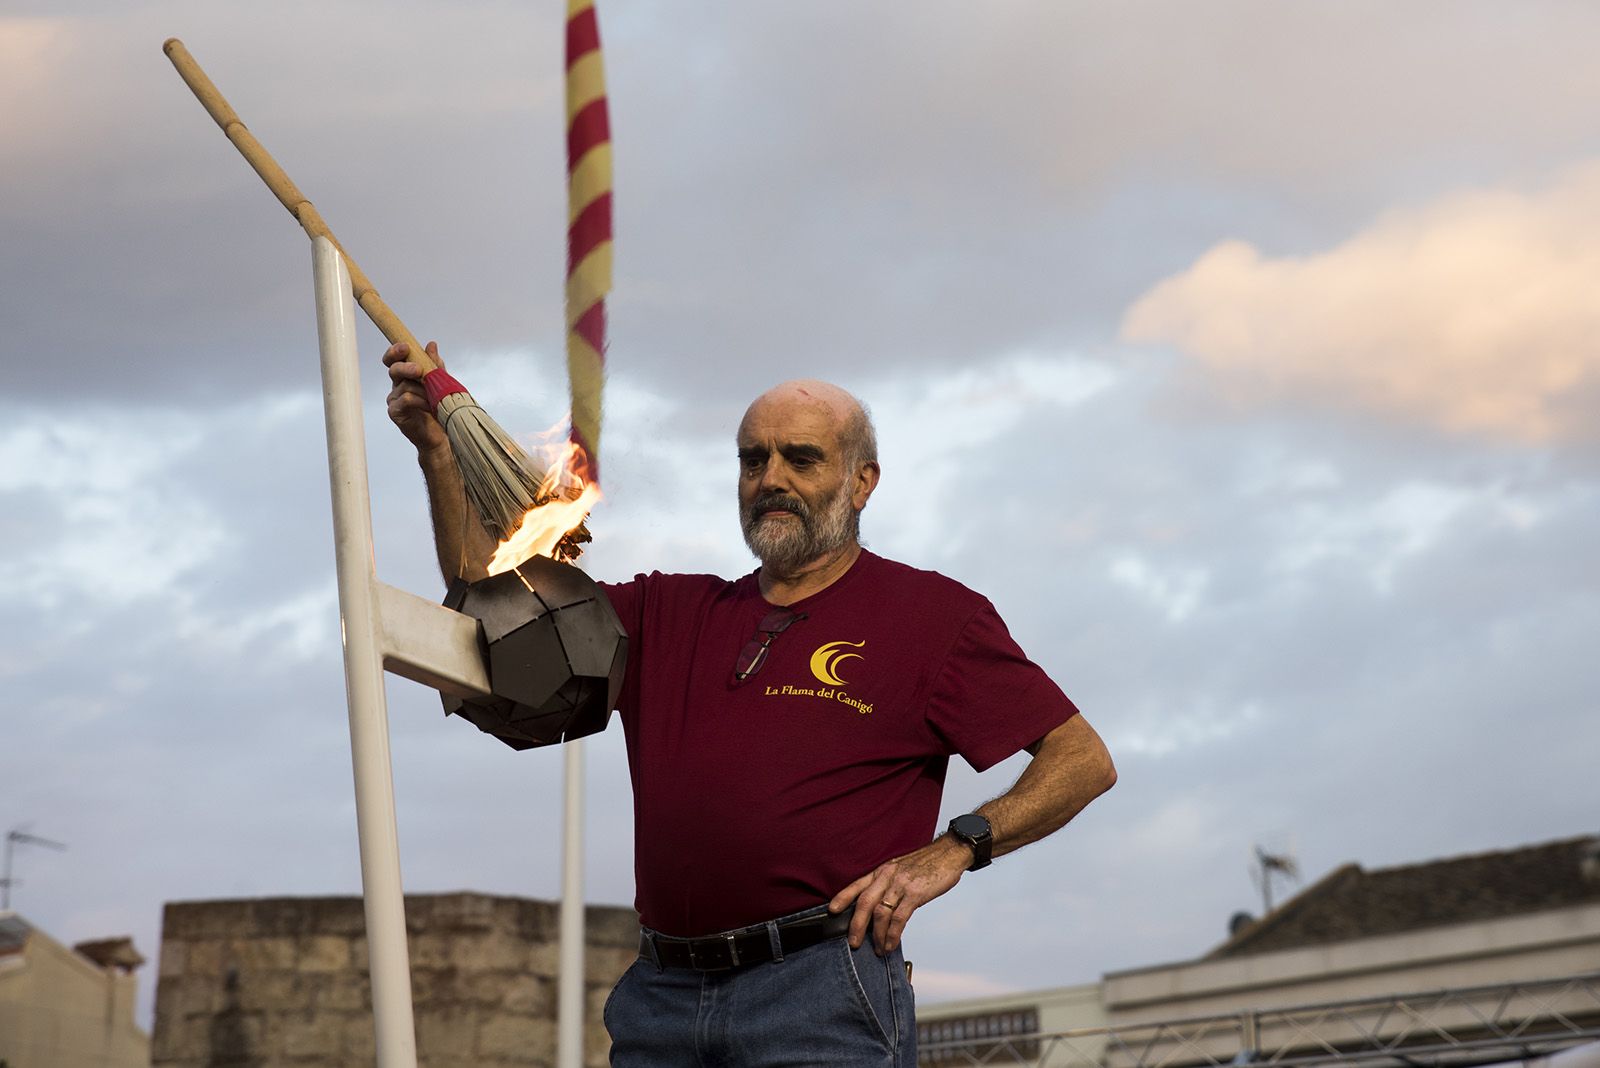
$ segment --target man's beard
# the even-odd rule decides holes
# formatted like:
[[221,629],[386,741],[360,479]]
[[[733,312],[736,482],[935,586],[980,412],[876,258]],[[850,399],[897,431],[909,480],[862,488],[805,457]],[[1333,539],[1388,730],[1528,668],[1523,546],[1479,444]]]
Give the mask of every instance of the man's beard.
[[[741,522],[747,546],[760,559],[764,570],[781,574],[793,574],[803,566],[850,543],[857,537],[857,514],[851,503],[850,482],[844,481],[835,495],[814,510],[797,496],[777,491],[759,495],[747,507],[741,506]],[[789,511],[799,520],[765,517],[761,513],[775,509]]]

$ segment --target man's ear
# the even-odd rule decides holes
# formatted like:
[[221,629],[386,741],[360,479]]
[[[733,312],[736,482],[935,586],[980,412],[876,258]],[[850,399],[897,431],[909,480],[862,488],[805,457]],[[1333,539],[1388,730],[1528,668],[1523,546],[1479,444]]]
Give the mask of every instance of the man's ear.
[[854,490],[852,494],[852,504],[857,511],[861,511],[878,483],[881,472],[879,465],[875,460],[861,463],[856,474],[856,481]]

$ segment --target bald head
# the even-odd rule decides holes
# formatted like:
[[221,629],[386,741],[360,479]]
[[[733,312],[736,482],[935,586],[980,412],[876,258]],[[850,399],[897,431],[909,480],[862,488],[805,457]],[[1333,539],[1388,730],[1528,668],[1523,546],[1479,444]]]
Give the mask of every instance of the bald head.
[[849,392],[834,384],[814,379],[798,379],[779,384],[759,396],[748,408],[740,425],[741,437],[750,426],[760,423],[788,424],[798,416],[808,421],[821,419],[834,430],[845,464],[852,469],[866,463],[877,464],[877,452],[875,432],[865,405]]

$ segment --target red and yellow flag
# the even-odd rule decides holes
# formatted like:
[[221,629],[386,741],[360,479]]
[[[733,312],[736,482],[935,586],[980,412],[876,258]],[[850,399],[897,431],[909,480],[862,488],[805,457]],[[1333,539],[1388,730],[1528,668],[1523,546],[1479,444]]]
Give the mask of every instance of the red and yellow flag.
[[568,260],[566,289],[567,355],[571,396],[571,436],[588,461],[587,479],[598,484],[606,325],[604,300],[612,285],[612,152],[598,26],[592,0],[569,0],[565,50],[569,209]]

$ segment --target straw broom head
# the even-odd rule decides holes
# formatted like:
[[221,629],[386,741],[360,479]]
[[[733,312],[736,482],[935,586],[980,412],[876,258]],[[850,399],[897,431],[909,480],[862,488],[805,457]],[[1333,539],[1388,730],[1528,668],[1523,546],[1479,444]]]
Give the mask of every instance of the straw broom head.
[[[467,498],[487,531],[498,541],[505,541],[520,528],[528,513],[556,498],[566,487],[553,485],[548,475],[537,473],[530,457],[464,389],[441,398],[435,406],[435,415],[445,430],[460,471]],[[557,560],[572,561],[582,554],[582,544],[592,540],[586,524],[582,522],[562,536],[551,553]]]
[[468,499],[488,532],[497,540],[503,540],[516,530],[526,513],[542,503],[538,493],[541,477],[533,472],[530,457],[467,392],[451,394],[440,403],[435,413],[447,435],[460,470]]
[[[504,541],[517,531],[529,513],[569,490],[549,474],[538,472],[529,456],[448,372],[438,366],[424,375],[423,385],[435,415],[449,439],[467,496],[487,531],[497,540]],[[559,541],[552,554],[558,559],[571,560],[582,554],[581,544],[592,539],[582,522]]]

